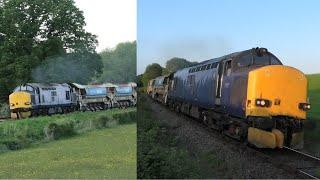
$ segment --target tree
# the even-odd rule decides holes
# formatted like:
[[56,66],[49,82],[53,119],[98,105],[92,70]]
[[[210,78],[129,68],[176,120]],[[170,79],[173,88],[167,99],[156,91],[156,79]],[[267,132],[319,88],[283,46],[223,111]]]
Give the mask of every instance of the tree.
[[[102,73],[102,68],[98,68],[103,66],[102,61],[91,61],[93,59],[100,59],[99,55],[91,53],[69,53],[64,56],[60,56],[56,58],[50,59],[47,61],[45,61],[32,72],[32,77],[36,82],[45,83],[53,82],[60,83],[75,82],[85,84],[92,81],[92,77],[96,77],[97,75]],[[88,60],[92,62],[87,65]]]
[[173,58],[172,58],[166,62],[166,71],[169,72],[174,72],[180,69],[181,69],[192,66],[192,65],[196,63],[197,62],[192,62],[185,60],[187,59],[175,57]]
[[144,86],[147,86],[149,81],[150,80],[162,75],[162,69],[163,69],[159,64],[155,63],[152,64],[147,66],[147,67],[144,74],[143,73],[142,81]]
[[143,74],[139,74],[141,75],[136,76],[136,81],[134,82],[136,82],[138,87],[143,87],[143,81],[142,83]]
[[134,41],[135,42],[130,42],[120,43],[117,45],[115,49],[107,49],[100,53],[104,65],[103,72],[103,73],[99,79],[100,82],[114,82],[116,83],[131,82],[135,81],[136,73],[136,42]]
[[[85,57],[86,61],[73,59],[73,64],[80,64],[84,69],[92,64],[99,64],[100,59],[97,55],[95,51],[97,43],[96,36],[89,33],[84,30],[85,23],[83,13],[75,5],[74,0],[0,0],[0,90],[0,100],[5,100],[12,89],[19,84],[33,81],[32,77],[38,66],[43,66],[57,60],[60,62],[71,53],[74,56],[80,56],[84,54],[90,54],[96,58],[89,59]],[[95,66],[94,73],[86,75],[90,76],[101,71],[101,66]],[[84,77],[88,80],[94,77]]]

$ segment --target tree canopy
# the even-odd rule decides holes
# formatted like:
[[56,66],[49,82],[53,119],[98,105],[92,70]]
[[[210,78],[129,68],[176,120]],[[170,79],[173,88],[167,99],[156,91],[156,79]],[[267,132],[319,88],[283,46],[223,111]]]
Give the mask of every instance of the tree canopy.
[[141,80],[143,84],[143,86],[147,86],[149,81],[150,80],[162,75],[166,75],[181,69],[192,66],[193,65],[198,63],[196,62],[191,62],[183,58],[175,57],[170,59],[166,62],[166,67],[164,68],[159,65],[160,64],[155,63],[148,65],[144,73],[141,78]]
[[148,86],[147,85],[149,81],[150,80],[162,75],[162,71],[163,69],[159,64],[155,63],[152,64],[147,66],[147,67],[144,74],[143,74],[142,78],[142,82],[144,86]]
[[166,62],[166,67],[165,67],[167,72],[169,72],[169,73],[177,71],[177,70],[192,66],[192,65],[196,63],[197,62],[191,62],[183,58],[173,57],[175,58],[172,58]]
[[[82,12],[75,5],[74,0],[0,0],[0,100],[6,99],[11,90],[17,85],[39,79],[34,77],[48,77],[48,79],[41,79],[47,81],[56,80],[66,76],[69,69],[79,68],[83,70],[89,69],[93,71],[92,73],[83,73],[82,80],[87,82],[100,72],[102,67],[100,58],[95,51],[97,43],[96,36],[84,30],[85,20]],[[50,66],[60,64],[61,62],[62,66]],[[75,81],[78,79],[70,78]]]
[[100,82],[115,82],[119,83],[126,82],[132,82],[136,81],[136,42],[134,41],[135,42],[130,42],[120,43],[114,48],[116,49],[107,49],[100,53],[103,63],[104,67],[103,69],[103,73],[99,79]]

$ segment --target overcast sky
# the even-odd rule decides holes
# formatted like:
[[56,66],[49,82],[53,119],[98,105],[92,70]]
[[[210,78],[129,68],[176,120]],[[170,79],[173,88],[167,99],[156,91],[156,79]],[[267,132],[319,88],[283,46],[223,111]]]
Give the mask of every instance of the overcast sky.
[[118,43],[128,41],[132,41],[136,40],[136,32],[137,18],[136,14],[137,10],[136,0],[75,0],[76,4],[84,13],[86,24],[87,24],[85,28],[89,32],[94,34],[98,36],[99,44],[97,48],[97,52],[100,52],[106,48],[111,48],[115,47]]

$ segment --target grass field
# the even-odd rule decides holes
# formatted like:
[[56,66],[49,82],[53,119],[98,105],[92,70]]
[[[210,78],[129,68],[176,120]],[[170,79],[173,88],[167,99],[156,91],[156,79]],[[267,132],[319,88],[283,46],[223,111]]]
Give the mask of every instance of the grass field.
[[130,124],[128,125],[123,125],[101,130],[97,130],[67,139],[60,140],[34,146],[30,148],[17,151],[13,151],[6,153],[0,155],[0,178],[58,178],[85,178],[96,179],[107,178],[112,179],[117,178],[136,178],[136,124]]
[[308,118],[306,122],[305,131],[305,148],[307,151],[312,153],[318,156],[320,156],[320,74],[313,74],[311,75],[307,75],[308,81],[308,94],[309,100],[311,104],[311,109],[308,113]]
[[[92,130],[105,128],[120,124],[127,119],[131,120],[135,119],[136,108],[131,108],[127,109],[114,109],[105,111],[93,112],[78,112],[67,114],[50,116],[46,116],[26,119],[20,120],[12,120],[0,123],[0,153],[9,150],[14,150],[24,148],[31,144],[37,142],[55,140],[64,137],[69,137],[77,134],[81,134]],[[118,115],[122,115],[121,119]]]
[[320,120],[320,74],[312,74],[314,75],[310,75],[306,76],[308,77],[309,88],[308,86],[308,95],[310,99],[311,106],[311,110],[309,111],[308,116],[311,118]]

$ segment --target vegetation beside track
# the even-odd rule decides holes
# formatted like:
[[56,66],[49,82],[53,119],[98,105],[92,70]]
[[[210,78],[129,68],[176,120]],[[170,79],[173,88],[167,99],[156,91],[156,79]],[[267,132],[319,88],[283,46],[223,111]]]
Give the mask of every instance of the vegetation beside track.
[[[175,178],[211,178],[217,176],[218,172],[211,172],[212,168],[215,169],[223,168],[227,169],[226,165],[223,161],[219,159],[215,153],[211,151],[209,152],[199,153],[195,154],[188,149],[186,144],[179,139],[179,135],[173,133],[168,125],[157,120],[157,116],[151,108],[146,95],[139,95],[138,114],[138,138],[137,136],[138,147],[137,151],[138,157],[138,165],[137,170],[138,178],[145,179],[156,178],[160,179]],[[165,116],[160,118],[166,118]]]
[[311,75],[307,75],[308,81],[308,95],[311,106],[311,110],[308,113],[308,118],[306,122],[305,131],[305,149],[309,152],[310,152],[319,157],[320,155],[320,103],[320,74],[313,74]]
[[131,108],[127,109],[113,109],[105,111],[93,112],[78,112],[67,114],[60,115],[46,116],[31,118],[20,120],[10,120],[0,123],[0,152],[5,152],[11,150],[16,150],[28,147],[32,144],[36,143],[47,142],[53,140],[59,139],[72,136],[93,130],[111,127],[121,124],[136,121],[136,108]]
[[6,153],[0,155],[0,179],[18,179],[22,178],[35,179],[45,179],[47,178],[60,179],[136,179],[136,124],[126,124],[106,129],[97,130],[70,138],[37,145],[33,145],[30,148],[17,151],[13,151]]

